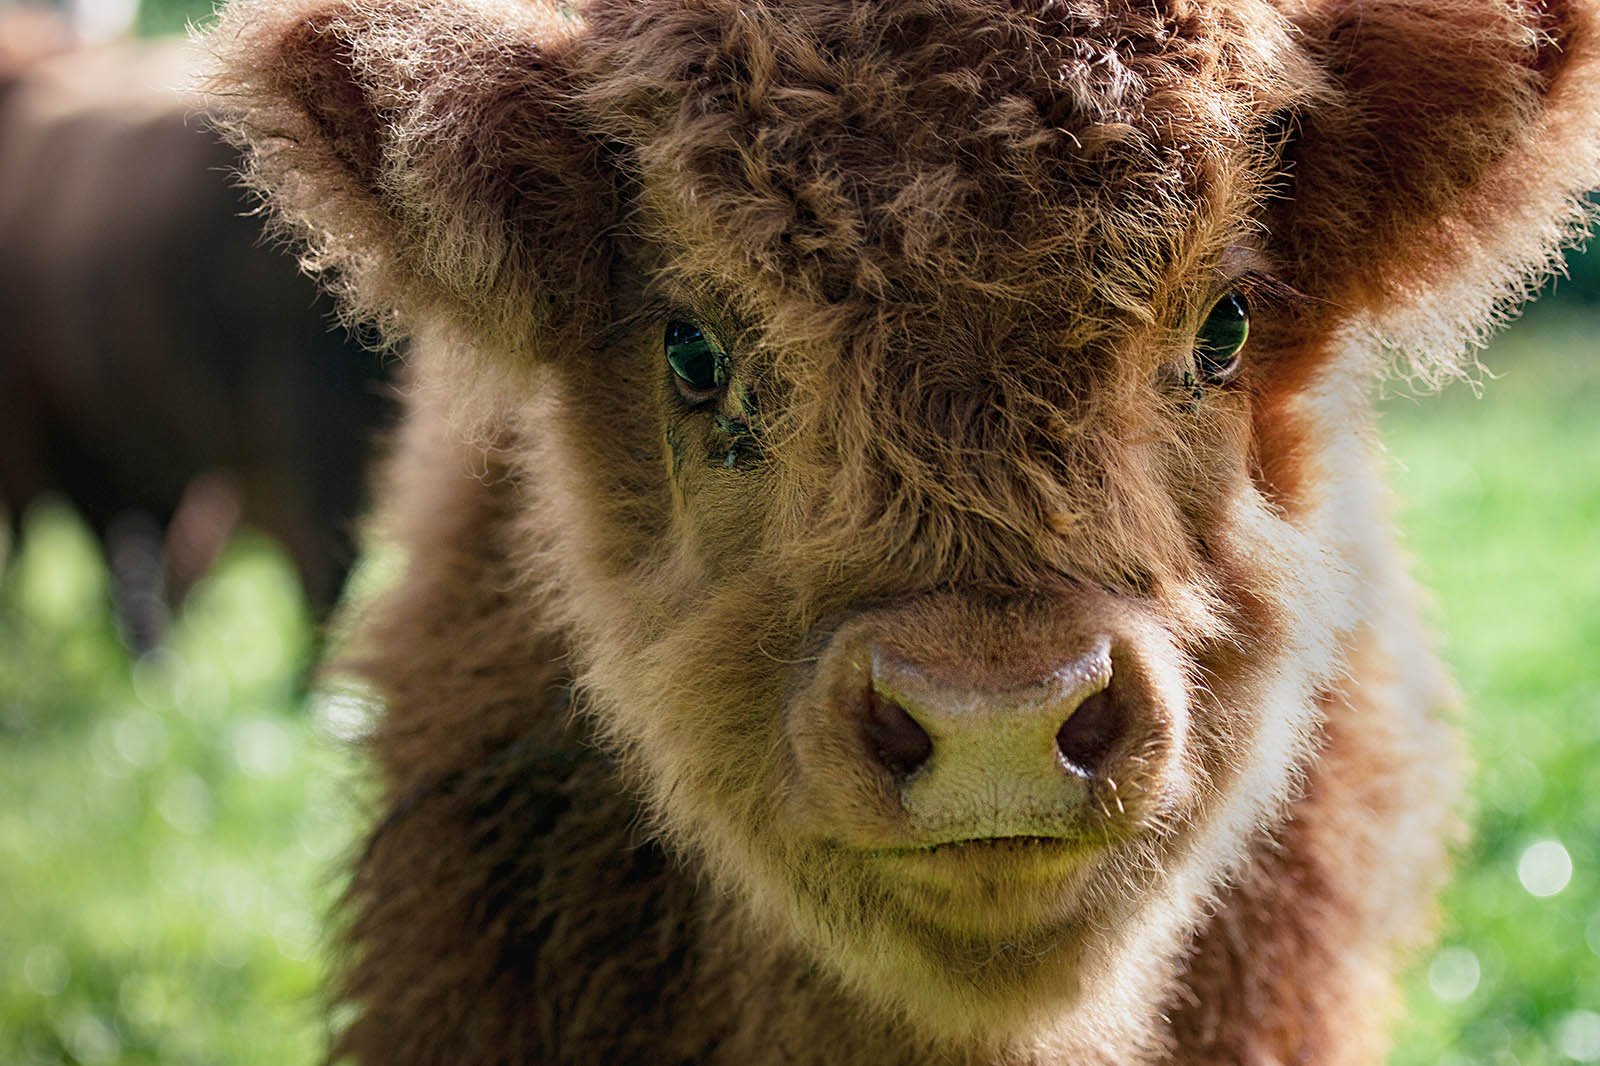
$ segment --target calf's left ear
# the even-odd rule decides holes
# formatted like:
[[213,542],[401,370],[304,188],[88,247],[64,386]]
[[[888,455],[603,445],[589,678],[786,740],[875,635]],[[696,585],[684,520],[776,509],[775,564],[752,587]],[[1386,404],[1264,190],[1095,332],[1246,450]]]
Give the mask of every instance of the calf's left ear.
[[582,45],[581,26],[548,4],[457,0],[232,0],[207,40],[217,61],[211,87],[223,130],[246,149],[246,177],[276,219],[306,250],[302,261],[339,295],[350,318],[375,321],[395,334],[445,325],[500,353],[529,354],[571,341],[603,318],[614,192],[599,142],[570,117],[571,58]]
[[1463,351],[1557,265],[1559,251],[1580,233],[1587,217],[1583,194],[1600,182],[1600,31],[1595,0],[1292,0],[1284,7],[1325,79],[1325,89],[1297,114],[1285,156],[1286,196],[1272,210],[1270,240],[1290,282],[1310,296],[1313,313],[1363,314],[1390,342],[1405,350],[1423,376],[1448,376]]

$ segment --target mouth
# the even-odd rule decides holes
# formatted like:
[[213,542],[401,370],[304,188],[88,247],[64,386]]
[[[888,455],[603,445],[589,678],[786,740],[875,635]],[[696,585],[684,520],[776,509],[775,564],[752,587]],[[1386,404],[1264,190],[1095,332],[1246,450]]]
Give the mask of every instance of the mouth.
[[1099,863],[1100,848],[1078,837],[1032,835],[960,837],[863,851],[877,879],[924,931],[943,930],[943,935],[992,941],[997,937],[1022,942],[1042,930],[1057,929],[1079,909],[1084,886]]
[[970,837],[905,846],[874,849],[866,853],[869,858],[878,859],[935,855],[960,851],[969,854],[1009,855],[1015,853],[1035,853],[1041,851],[1080,851],[1083,843],[1062,837],[1016,835],[1014,836]]
[[1075,837],[1011,835],[987,837],[966,837],[867,851],[868,860],[902,885],[937,889],[942,893],[991,897],[997,894],[1025,893],[1049,885],[1058,886],[1075,881],[1095,862],[1099,842]]

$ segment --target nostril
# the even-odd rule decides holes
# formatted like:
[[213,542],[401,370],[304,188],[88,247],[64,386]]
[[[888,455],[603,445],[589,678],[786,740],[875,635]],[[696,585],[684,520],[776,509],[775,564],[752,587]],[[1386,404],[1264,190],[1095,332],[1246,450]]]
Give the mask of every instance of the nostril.
[[874,686],[868,688],[863,726],[863,733],[868,746],[882,765],[898,778],[909,777],[924,765],[932,754],[933,743],[927,732],[893,697],[881,692]]
[[1086,777],[1102,776],[1109,755],[1122,736],[1124,723],[1110,688],[1092,694],[1076,707],[1068,719],[1060,726],[1056,738],[1057,750],[1068,770]]

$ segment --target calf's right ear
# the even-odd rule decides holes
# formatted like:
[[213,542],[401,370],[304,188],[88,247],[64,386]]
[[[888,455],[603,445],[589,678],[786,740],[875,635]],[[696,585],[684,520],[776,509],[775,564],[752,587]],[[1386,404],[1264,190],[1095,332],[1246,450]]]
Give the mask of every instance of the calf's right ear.
[[304,247],[303,263],[337,293],[349,318],[377,322],[392,337],[422,327],[455,329],[478,345],[516,356],[571,341],[603,320],[615,195],[600,143],[571,117],[572,58],[583,45],[581,24],[559,14],[553,5],[434,0],[232,0],[207,40],[217,63],[209,85],[223,132],[245,149],[245,176],[281,227]]

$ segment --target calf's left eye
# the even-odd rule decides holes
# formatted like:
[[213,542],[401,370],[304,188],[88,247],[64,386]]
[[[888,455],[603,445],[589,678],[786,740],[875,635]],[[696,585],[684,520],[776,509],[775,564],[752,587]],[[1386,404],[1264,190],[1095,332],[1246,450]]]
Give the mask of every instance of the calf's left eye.
[[1232,379],[1237,373],[1242,363],[1241,352],[1249,336],[1249,307],[1244,295],[1236,291],[1228,291],[1215,303],[1197,332],[1194,352],[1196,369],[1201,381],[1211,384],[1220,384]]
[[687,400],[697,403],[713,398],[725,387],[727,378],[726,354],[703,327],[689,319],[673,319],[667,323],[664,334],[664,351],[680,391]]

